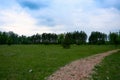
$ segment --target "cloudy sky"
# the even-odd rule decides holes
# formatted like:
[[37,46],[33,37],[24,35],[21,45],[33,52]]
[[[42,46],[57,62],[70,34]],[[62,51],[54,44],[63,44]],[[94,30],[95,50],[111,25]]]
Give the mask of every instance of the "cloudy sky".
[[0,31],[12,31],[20,35],[31,35],[36,33],[40,33],[40,34],[45,32],[50,33],[61,33],[74,31],[78,30],[79,31],[83,30],[84,31],[88,34],[92,31],[99,31],[103,32],[108,33],[111,31],[119,31],[120,29],[120,0],[0,0]]

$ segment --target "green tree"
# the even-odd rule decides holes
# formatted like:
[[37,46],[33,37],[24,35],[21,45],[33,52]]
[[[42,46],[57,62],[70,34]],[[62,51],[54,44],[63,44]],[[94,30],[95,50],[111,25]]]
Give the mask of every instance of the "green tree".
[[58,37],[58,43],[61,44],[63,43],[65,35],[64,37],[64,34],[59,34]]
[[113,33],[115,32],[111,33],[110,31],[109,38],[110,44],[115,44],[115,45],[119,44],[119,37],[118,33]]
[[64,40],[62,44],[63,48],[67,48],[66,49],[70,48],[71,42],[71,33],[67,33],[65,36]]
[[8,37],[8,40],[6,40],[12,43],[10,44],[18,44],[18,35],[11,31],[7,33]]
[[1,44],[7,44],[7,42],[8,36],[6,32],[3,32],[1,35],[1,40],[0,38]]
[[79,33],[79,31],[75,31],[74,33],[73,31],[73,43],[78,45],[83,44],[85,44],[87,39],[87,35],[84,31],[80,31]]
[[32,35],[31,38],[32,44],[40,44],[41,43],[41,39],[42,39],[40,34],[37,33],[36,35]]
[[20,44],[29,44],[28,39],[29,38],[23,35],[19,37],[19,40]]
[[107,35],[103,33],[99,32],[92,32],[89,38],[89,43],[92,44],[105,44],[105,43],[107,39]]
[[76,32],[73,32],[73,43],[76,44],[81,44],[79,42],[80,36],[78,31],[74,31]]
[[10,37],[8,37],[7,42],[8,46],[9,45],[13,44],[13,39]]
[[79,44],[85,44],[87,39],[87,34],[83,31],[82,30],[79,34]]
[[48,40],[47,33],[43,33],[42,36],[42,43],[47,44],[48,44],[49,41]]

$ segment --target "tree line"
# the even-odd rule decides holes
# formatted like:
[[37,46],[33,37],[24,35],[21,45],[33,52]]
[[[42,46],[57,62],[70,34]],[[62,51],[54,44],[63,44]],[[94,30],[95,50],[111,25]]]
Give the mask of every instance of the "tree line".
[[11,45],[12,44],[62,44],[64,46],[72,44],[82,45],[83,44],[94,44],[98,45],[105,44],[120,44],[120,32],[110,32],[108,36],[107,34],[101,32],[95,31],[91,32],[90,36],[88,37],[86,33],[83,31],[77,31],[65,33],[59,34],[52,33],[48,33],[38,34],[38,33],[31,36],[24,36],[26,35],[19,36],[19,35],[15,33],[10,31],[11,32],[1,32],[0,30],[0,45],[5,44]]

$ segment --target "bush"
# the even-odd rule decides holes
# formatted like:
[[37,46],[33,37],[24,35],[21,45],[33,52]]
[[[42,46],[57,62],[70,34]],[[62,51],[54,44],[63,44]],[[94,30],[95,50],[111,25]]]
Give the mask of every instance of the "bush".
[[68,49],[70,48],[70,44],[64,43],[62,44],[63,48]]
[[70,39],[69,34],[66,34],[65,39],[64,39],[62,44],[63,48],[69,49],[70,47],[71,42]]

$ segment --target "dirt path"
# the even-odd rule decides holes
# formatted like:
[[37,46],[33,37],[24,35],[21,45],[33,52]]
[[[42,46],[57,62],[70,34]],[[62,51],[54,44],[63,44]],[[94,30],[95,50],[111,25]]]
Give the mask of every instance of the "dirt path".
[[95,65],[101,62],[104,57],[109,55],[118,51],[119,49],[115,50],[114,50],[98,54],[85,58],[75,61],[61,68],[57,71],[54,73],[49,77],[48,78],[47,80],[87,80],[87,79],[92,72],[92,70],[93,70]]

